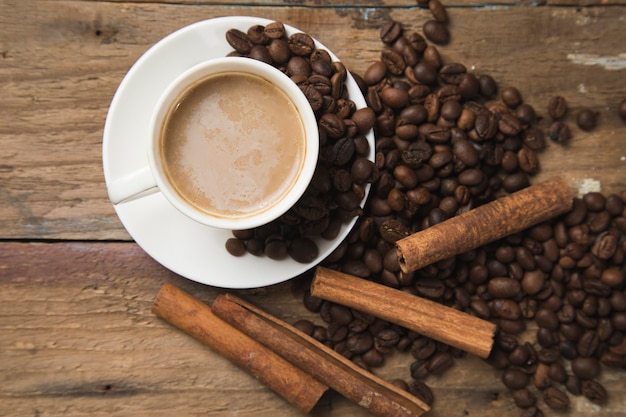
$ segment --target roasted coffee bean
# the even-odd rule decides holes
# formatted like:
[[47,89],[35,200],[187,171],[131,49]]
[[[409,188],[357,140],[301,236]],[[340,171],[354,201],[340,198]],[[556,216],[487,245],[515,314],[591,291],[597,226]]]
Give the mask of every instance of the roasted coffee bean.
[[531,391],[526,388],[521,389],[513,391],[512,395],[514,402],[516,406],[523,409],[527,409],[535,405],[537,400],[535,395]]
[[271,59],[273,63],[278,65],[282,65],[288,62],[291,57],[291,53],[288,46],[287,42],[283,39],[272,39],[267,46],[267,50]]
[[309,56],[313,52],[315,48],[315,44],[313,39],[308,34],[304,33],[295,33],[288,37],[288,45],[291,51],[294,55],[301,56]]
[[378,178],[378,173],[375,165],[372,161],[364,157],[356,158],[352,164],[350,174],[351,180],[358,184],[369,183],[374,181]]
[[529,382],[529,378],[527,374],[518,369],[514,368],[510,368],[505,370],[502,376],[502,381],[506,387],[512,390],[517,390],[525,388]]
[[[425,62],[419,62],[413,69],[413,74],[417,81],[421,83],[426,85],[430,85],[434,84],[437,80],[437,73],[436,69],[432,66]],[[418,103],[420,101],[415,97],[419,97],[425,92],[427,93],[423,95],[422,100],[426,97],[429,92],[420,87],[419,89],[413,89],[413,95],[409,90],[409,95],[414,103]],[[418,96],[417,93],[421,94]]]
[[412,381],[409,385],[408,392],[418,398],[426,404],[430,406],[434,400],[434,395],[431,389],[422,381],[416,379]]
[[[393,175],[398,182],[405,187],[409,189],[415,189],[419,182],[418,176],[416,172],[408,166],[403,164],[398,164],[393,170]],[[417,200],[416,203],[420,204]]]
[[512,174],[505,177],[502,184],[503,189],[508,192],[511,193],[518,191],[529,186],[530,182],[528,177],[525,173],[521,172],[516,173]]
[[537,360],[541,363],[545,364],[550,365],[557,362],[560,358],[558,350],[555,348],[544,348],[537,352]]
[[267,36],[272,39],[278,39],[282,38],[285,34],[285,28],[282,22],[271,22],[266,25],[264,31],[266,35]]
[[606,260],[610,259],[614,255],[617,250],[618,240],[617,236],[609,231],[606,231],[601,233],[597,236],[593,245],[591,249],[591,253],[600,259]]
[[552,385],[552,381],[549,375],[549,371],[550,367],[549,365],[543,363],[539,363],[536,368],[533,375],[533,383],[538,390],[544,390]]
[[247,252],[245,244],[242,240],[235,238],[231,238],[226,240],[225,245],[227,251],[233,256],[238,256],[236,257],[243,256]]
[[543,396],[544,401],[551,409],[556,410],[564,410],[569,408],[570,402],[569,397],[566,393],[559,389],[553,386],[552,386],[545,389]]
[[557,332],[544,328],[539,328],[536,334],[536,339],[540,346],[547,348],[557,345],[559,342],[559,337]]
[[604,210],[606,203],[606,197],[602,193],[598,192],[589,192],[582,196],[582,200],[586,206],[588,211],[597,212]]
[[410,367],[411,375],[412,378],[419,379],[425,378],[428,374],[428,362],[423,359],[419,359],[412,363]]
[[549,374],[550,378],[554,381],[560,383],[566,383],[568,376],[567,371],[564,366],[561,362],[557,361],[550,365]]
[[394,219],[390,219],[385,221],[381,223],[379,230],[380,235],[385,242],[394,243],[398,240],[403,238],[409,236],[411,230],[402,222]]
[[616,194],[611,194],[606,197],[605,206],[606,210],[613,216],[617,216],[621,215],[625,207],[626,203],[622,200],[620,196]]
[[311,291],[305,291],[303,298],[303,304],[307,310],[311,311],[312,312],[319,312],[322,304],[323,300],[317,297],[312,296],[310,292]]
[[331,78],[331,96],[335,99],[339,99],[343,97],[345,90],[345,84],[344,84],[346,77],[345,73],[335,72]]
[[335,114],[331,113],[325,113],[321,118],[319,122],[320,129],[324,131],[330,138],[337,139],[341,138],[344,134],[346,130],[345,122]]
[[463,99],[468,100],[473,100],[479,95],[480,91],[480,86],[478,78],[473,74],[467,73],[462,76],[458,85],[458,89],[459,93]]
[[226,39],[229,45],[239,53],[242,54],[249,54],[253,46],[252,42],[249,38],[247,34],[240,30],[236,29],[231,29],[226,32]]
[[498,131],[498,121],[497,117],[494,112],[488,111],[484,111],[476,116],[475,125],[476,140],[480,141],[484,141],[492,139]]
[[518,295],[521,289],[520,283],[516,280],[512,278],[504,277],[495,277],[490,280],[488,286],[489,293],[493,296],[497,298],[513,298]]
[[564,384],[568,392],[572,394],[577,396],[581,394],[582,392],[582,381],[577,376],[570,374],[569,374]]
[[478,80],[480,87],[480,94],[484,97],[488,99],[493,97],[496,95],[498,87],[496,82],[493,77],[487,74],[482,74],[478,76]]
[[406,67],[406,64],[402,55],[398,52],[390,48],[385,48],[381,53],[381,61],[386,65],[388,73],[395,75],[402,75]]
[[534,124],[536,120],[536,115],[534,107],[526,103],[523,103],[516,107],[514,114],[522,124],[522,125],[527,126]]
[[260,45],[264,45],[269,43],[270,38],[266,35],[265,31],[265,27],[262,25],[254,25],[248,28],[247,33],[248,37],[252,43]]
[[467,70],[463,64],[459,63],[450,63],[442,66],[439,70],[439,76],[441,80],[445,83],[450,84],[456,84],[458,85],[461,81],[462,77],[466,74]]
[[401,24],[398,22],[390,20],[388,21],[381,27],[379,35],[382,42],[388,44],[393,44],[402,34],[403,30]]
[[454,100],[450,100],[443,103],[441,107],[440,114],[444,119],[452,121],[456,120],[460,115],[462,111],[462,106],[458,101]]
[[590,357],[594,355],[600,344],[600,341],[597,334],[594,330],[587,330],[581,335],[578,341],[577,352],[583,357]]
[[520,307],[515,301],[508,299],[494,299],[490,304],[491,311],[494,316],[499,317],[506,320],[516,321],[522,316]]
[[519,119],[514,115],[510,113],[502,114],[498,121],[498,128],[501,133],[507,136],[515,136],[520,133],[522,129],[522,125]]
[[346,340],[346,346],[348,350],[352,353],[356,355],[360,355],[365,353],[370,350],[373,346],[373,339],[370,333],[366,332],[361,332],[348,337]]
[[568,110],[568,106],[566,100],[561,96],[555,96],[550,99],[547,107],[548,113],[553,120],[560,120],[564,118]]
[[509,353],[508,358],[510,362],[514,365],[521,366],[525,365],[529,357],[529,352],[525,345],[519,345]]
[[288,245],[283,239],[279,236],[274,239],[266,240],[264,247],[264,252],[267,257],[274,260],[280,260],[285,259],[288,255]]
[[449,352],[437,352],[429,358],[426,365],[429,372],[434,375],[438,375],[443,373],[452,367],[454,363],[453,355]]
[[301,319],[292,324],[297,329],[310,336],[312,335],[315,329],[315,327],[314,323],[309,320],[303,319]]
[[313,240],[305,237],[300,237],[293,240],[289,248],[288,254],[296,261],[302,263],[309,263],[316,259],[319,253],[319,249]]
[[437,21],[441,23],[448,23],[448,15],[446,10],[442,3],[438,0],[429,0],[428,5],[429,9],[432,14],[433,18]]
[[263,62],[267,64],[271,64],[272,60],[271,56],[268,50],[265,45],[255,45],[249,50],[248,56],[253,59]]
[[364,107],[355,111],[352,115],[352,119],[355,123],[358,129],[359,133],[364,134],[368,132],[374,125],[376,120],[376,116],[373,110],[368,107]]
[[525,271],[521,283],[522,288],[528,295],[534,295],[540,292],[544,288],[544,284],[546,279],[546,274],[542,271],[538,269],[534,269],[536,270]]
[[412,343],[410,350],[411,355],[416,359],[420,360],[424,360],[429,358],[435,353],[436,349],[436,345],[432,339],[425,337],[420,337],[415,340]]
[[589,223],[590,232],[594,233],[598,233],[607,230],[611,223],[612,219],[611,214],[607,211],[601,211],[593,216]]
[[559,120],[554,122],[553,122],[549,128],[548,133],[548,137],[555,142],[560,143],[564,143],[571,139],[571,133],[569,127],[565,122]]
[[557,330],[559,326],[559,321],[557,316],[555,312],[544,308],[542,308],[537,312],[535,316],[535,320],[540,327],[552,331]]
[[[299,87],[303,93],[314,111],[321,109],[324,103],[324,99],[321,93],[317,89],[312,86],[308,85],[303,85]],[[325,129],[329,126],[324,127],[320,126],[322,129],[324,134],[328,135],[328,131]],[[335,133],[334,134],[334,130],[331,135],[339,134],[339,132]],[[331,129],[336,129],[336,127],[334,128],[330,126]],[[325,113],[328,114],[333,114],[331,113]]]
[[579,128],[585,131],[591,131],[596,127],[598,114],[590,109],[584,108],[578,111],[576,120]]
[[507,106],[511,108],[515,108],[522,103],[522,99],[520,91],[515,87],[509,86],[502,89],[501,94],[501,99]]
[[539,161],[535,152],[531,149],[526,147],[522,147],[517,153],[518,165],[522,171],[531,175],[536,174],[539,170]]
[[584,396],[592,402],[598,404],[604,404],[608,398],[608,394],[606,390],[603,385],[596,380],[588,380],[583,382],[582,381],[582,386],[581,391]]
[[522,132],[522,140],[525,145],[531,149],[538,151],[545,149],[545,136],[542,130],[537,128],[532,127],[527,129]]
[[409,103],[409,96],[407,91],[398,88],[392,87],[387,87],[379,94],[384,104],[394,109],[400,109],[406,107]]
[[[324,63],[332,64],[332,57],[331,57],[329,52],[323,49],[315,49],[311,54],[309,57],[311,64]],[[331,64],[331,67],[330,65],[331,71],[334,71]],[[326,74],[321,74],[324,75],[328,75]],[[355,81],[357,81],[356,78]]]
[[385,358],[384,354],[379,351],[375,349],[371,349],[361,355],[361,358],[365,364],[371,367],[378,367],[383,365]]
[[387,66],[381,61],[376,61],[369,66],[366,70],[363,77],[366,83],[371,86],[378,84],[383,80],[387,73]]
[[[330,322],[327,328],[326,335],[327,340],[335,344],[344,341],[349,331],[348,327],[335,322]],[[335,349],[345,356],[348,354],[348,350],[344,344],[340,350],[335,345]]]
[[572,360],[571,364],[573,373],[582,380],[587,380],[596,378],[600,374],[601,370],[600,362],[596,358],[592,357],[584,357],[580,356]]
[[436,20],[428,20],[423,24],[422,30],[427,39],[436,44],[441,45],[446,45],[450,40],[450,33],[446,25]]

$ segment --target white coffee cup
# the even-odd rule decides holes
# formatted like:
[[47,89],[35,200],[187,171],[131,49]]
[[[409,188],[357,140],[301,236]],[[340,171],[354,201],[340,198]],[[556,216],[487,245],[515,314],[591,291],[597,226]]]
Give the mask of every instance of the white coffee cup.
[[[300,198],[308,187],[316,167],[319,150],[319,135],[317,122],[310,104],[300,89],[289,77],[270,65],[250,58],[226,57],[212,60],[196,65],[183,73],[170,84],[157,102],[151,119],[149,137],[145,138],[147,153],[148,165],[119,179],[108,185],[109,197],[113,204],[122,204],[158,191],[178,210],[190,218],[204,225],[221,229],[240,230],[261,226],[278,218],[292,207]],[[164,127],[168,122],[174,108],[179,105],[183,96],[204,82],[220,76],[230,76],[234,74],[245,75],[259,78],[268,82],[285,96],[293,106],[301,124],[301,130],[297,135],[303,135],[304,142],[298,169],[279,196],[263,203],[257,210],[245,212],[211,210],[199,206],[183,196],[168,175],[163,153]],[[233,166],[226,172],[211,172],[212,177],[238,176],[237,168]],[[259,111],[271,107],[273,103],[259,103]],[[218,168],[214,165],[206,167],[207,173]],[[281,151],[276,149],[267,149],[268,153]],[[215,181],[215,186],[220,187],[219,181]],[[238,140],[233,136],[232,141]]]

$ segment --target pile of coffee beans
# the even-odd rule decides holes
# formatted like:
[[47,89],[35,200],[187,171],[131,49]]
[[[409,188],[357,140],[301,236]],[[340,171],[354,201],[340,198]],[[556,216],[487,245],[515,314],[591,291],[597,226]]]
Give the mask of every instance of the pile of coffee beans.
[[[546,145],[544,131],[537,126],[535,109],[523,101],[520,91],[511,85],[500,88],[489,74],[473,74],[460,62],[444,62],[427,34],[406,33],[400,23],[391,21],[381,27],[382,49],[379,60],[371,64],[359,80],[369,106],[375,113],[377,179],[372,183],[372,192],[356,227],[336,251],[323,262],[324,266],[367,279],[456,308],[499,325],[495,346],[487,362],[502,372],[502,382],[525,417],[543,416],[542,407],[560,410],[569,408],[570,395],[582,395],[598,405],[606,401],[607,394],[599,379],[603,367],[626,367],[626,307],[624,258],[626,254],[626,193],[605,195],[593,191],[575,200],[573,211],[527,230],[410,273],[401,272],[393,242],[397,240],[495,199],[499,194],[514,192],[530,185],[530,178],[539,171],[539,155]],[[400,379],[392,381],[430,404],[435,399],[425,380],[429,375],[443,373],[466,353],[378,318],[304,293],[304,306],[320,315],[323,326],[302,319],[294,325],[367,369],[383,366],[386,354],[393,350],[409,352],[414,359],[410,366],[411,382]],[[554,98],[548,108],[554,123],[548,130],[548,138],[565,143],[571,135],[564,121],[568,105],[562,97]],[[521,339],[529,327],[537,331],[533,341]]]
[[[567,101],[556,95],[546,108],[553,122],[546,133],[537,126],[537,114],[514,85],[501,87],[490,75],[471,72],[460,62],[444,62],[435,45],[449,42],[448,15],[438,0],[417,1],[430,9],[433,17],[420,33],[407,33],[400,22],[389,21],[380,28],[382,47],[379,60],[371,64],[362,76],[354,75],[368,103],[368,108],[356,112],[342,87],[347,70],[339,63],[331,62],[324,51],[315,50],[308,34],[286,37],[281,23],[250,27],[247,33],[232,30],[226,35],[237,54],[263,60],[285,71],[304,90],[319,118],[321,153],[319,171],[304,204],[266,229],[233,232],[237,238],[227,242],[234,254],[249,252],[274,257],[272,246],[275,242],[301,242],[318,235],[332,239],[339,223],[359,215],[358,224],[323,265],[455,308],[497,324],[495,347],[486,362],[501,371],[502,382],[524,417],[543,417],[542,407],[561,411],[570,407],[570,396],[581,396],[598,405],[607,401],[607,391],[599,381],[604,367],[626,368],[626,269],[626,193],[606,195],[593,191],[575,200],[571,212],[489,244],[407,274],[400,270],[394,244],[397,240],[527,186],[540,168],[539,158],[548,138],[565,144],[570,138]],[[311,296],[305,291],[303,302],[306,309],[319,314],[322,325],[303,318],[293,325],[369,370],[384,365],[386,356],[394,350],[411,354],[410,380],[396,379],[391,382],[432,405],[435,398],[426,378],[448,371],[465,352],[357,310]],[[373,126],[376,138],[376,155],[373,163],[364,157],[368,151],[363,134]],[[576,118],[581,130],[594,129],[598,115],[584,109]],[[371,183],[371,195],[362,211],[358,205],[366,183]],[[276,251],[282,255],[289,252],[288,243]],[[529,328],[536,336],[527,341]],[[295,256],[304,262],[312,256]],[[624,114],[625,100],[618,111]]]
[[367,108],[357,109],[355,103],[350,98],[346,86],[347,70],[341,62],[333,61],[327,50],[317,48],[312,37],[305,33],[294,33],[288,36],[282,23],[273,22],[265,26],[253,25],[245,32],[234,28],[227,31],[226,40],[234,49],[230,56],[243,56],[262,61],[279,69],[289,76],[301,89],[309,101],[318,121],[320,137],[320,156],[312,181],[302,198],[282,217],[266,225],[254,229],[233,231],[234,237],[226,241],[226,248],[232,255],[240,256],[246,253],[278,260],[290,257],[298,262],[308,263],[318,258],[319,250],[314,239],[321,238],[331,240],[336,238],[343,225],[362,213],[361,203],[365,196],[366,186],[377,178],[377,169],[367,157],[370,153],[370,146],[365,134],[371,130],[375,122],[373,110]]

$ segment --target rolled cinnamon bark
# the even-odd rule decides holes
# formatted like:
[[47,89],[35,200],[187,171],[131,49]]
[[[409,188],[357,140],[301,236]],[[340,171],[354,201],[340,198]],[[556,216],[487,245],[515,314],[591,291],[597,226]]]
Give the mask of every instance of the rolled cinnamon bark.
[[476,355],[487,359],[493,346],[496,325],[492,323],[426,299],[370,281],[318,266],[310,289],[313,296],[338,303],[402,326],[421,334]]
[[225,357],[258,379],[298,409],[308,413],[317,403],[328,387],[266,347],[241,332],[213,314],[211,308],[199,300],[169,283],[164,283],[152,306],[153,313],[187,333]]
[[571,209],[573,202],[573,195],[568,185],[562,177],[555,177],[503,197],[413,234],[396,242],[397,255],[402,271],[411,272],[433,263],[484,245],[550,219]]
[[384,417],[411,417],[418,416],[429,410],[429,406],[416,397],[375,376],[328,347],[292,326],[235,296],[230,294],[218,296],[212,307],[215,314],[280,355],[347,398],[377,415]]

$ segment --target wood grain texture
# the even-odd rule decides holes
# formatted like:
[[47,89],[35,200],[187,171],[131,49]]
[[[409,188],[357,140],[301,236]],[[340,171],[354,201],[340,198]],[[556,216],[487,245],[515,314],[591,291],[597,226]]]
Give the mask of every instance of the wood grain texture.
[[[355,6],[329,6],[314,1],[303,6],[288,2],[273,6],[254,5],[80,2],[72,1],[39,2],[31,1],[0,1],[0,79],[3,89],[0,118],[0,237],[20,239],[130,239],[108,202],[101,166],[102,128],[112,96],[125,73],[148,48],[169,33],[195,21],[223,15],[256,15],[284,21],[314,35],[335,53],[355,72],[361,74],[378,58],[382,45],[378,38],[379,27],[390,17],[403,23],[408,31],[418,30],[430,16],[427,10],[403,3],[362,2]],[[590,180],[609,193],[625,188],[626,167],[624,138],[626,125],[616,117],[616,106],[626,95],[623,79],[625,60],[622,49],[625,32],[623,21],[625,7],[536,7],[513,5],[505,7],[459,7],[450,9],[452,42],[440,50],[446,62],[459,61],[475,72],[492,74],[502,86],[519,86],[525,100],[544,116],[548,98],[558,93],[567,98],[573,113],[585,105],[601,113],[598,129],[586,134],[572,125],[574,139],[566,146],[551,145],[542,155],[542,177],[564,172],[573,186]],[[548,128],[545,118],[539,125]]]
[[[172,31],[200,20],[227,15],[255,15],[283,21],[314,35],[340,57],[351,70],[361,75],[380,55],[379,27],[390,18],[401,21],[407,31],[418,31],[431,14],[413,0],[265,0],[261,2],[201,1],[86,1],[0,0],[0,297],[0,415],[11,417],[34,416],[212,416],[277,417],[302,415],[254,379],[200,343],[154,316],[149,308],[163,282],[170,281],[208,304],[222,291],[180,278],[156,263],[132,242],[115,214],[106,194],[101,162],[102,130],[111,99],[126,72],[146,50]],[[541,156],[542,171],[536,181],[560,173],[574,188],[594,187],[608,193],[626,190],[626,125],[616,115],[616,105],[626,97],[624,45],[626,0],[505,0],[494,3],[457,0],[446,3],[451,19],[452,43],[439,49],[447,62],[459,61],[475,72],[492,74],[501,86],[516,85],[543,118],[539,125],[548,128],[545,108],[550,97],[558,93],[567,99],[573,114],[584,105],[600,112],[599,128],[590,133],[579,131],[569,117],[574,137],[566,147],[550,143]],[[467,357],[440,377],[428,377],[437,399],[429,416],[500,416],[520,415],[498,373],[476,357]],[[298,281],[241,294],[269,312],[289,322],[306,317],[319,323],[319,316],[304,310],[301,300],[303,282]],[[600,378],[612,394],[608,404],[599,408],[577,397],[567,414],[546,411],[546,416],[595,416],[626,417],[626,383],[623,372],[605,371]],[[329,395],[309,414],[316,417],[364,417],[370,414],[339,396]],[[376,373],[384,379],[409,379],[410,356],[394,353]]]
[[[186,280],[173,274],[153,261],[134,243],[5,243],[0,243],[0,413],[4,417],[42,416],[200,416],[304,416],[262,384],[199,342],[150,313],[151,305],[163,282],[171,282],[209,305],[221,291]],[[431,376],[426,380],[437,398],[428,417],[480,415],[487,417],[518,415],[509,393],[500,382],[500,374],[475,356],[458,359],[453,367],[441,376]],[[301,301],[303,283],[296,281],[259,290],[235,292],[273,315],[291,323],[305,317],[323,325],[318,316],[305,311]],[[547,416],[626,416],[626,399],[622,394],[626,386],[623,372],[605,370],[600,378],[611,394],[609,403],[600,408],[581,398],[574,398],[568,414],[546,411]],[[322,399],[309,415],[317,417],[364,417],[372,415],[339,395],[331,394]],[[385,365],[374,372],[383,379],[410,379],[409,366],[413,360],[409,355],[396,352],[387,357]]]

